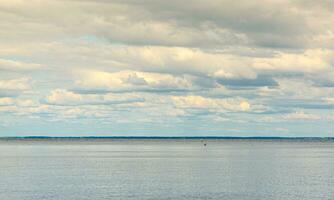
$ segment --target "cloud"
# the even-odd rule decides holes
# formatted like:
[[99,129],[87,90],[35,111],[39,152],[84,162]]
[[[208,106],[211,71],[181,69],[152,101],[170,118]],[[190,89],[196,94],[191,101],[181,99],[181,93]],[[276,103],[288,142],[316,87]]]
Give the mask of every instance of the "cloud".
[[278,86],[278,83],[272,78],[263,76],[259,76],[254,79],[218,79],[218,81],[217,82],[225,86],[230,87],[238,87],[242,88],[253,87],[262,87],[266,86],[270,87],[274,87]]
[[320,118],[320,116],[314,114],[306,113],[302,111],[296,111],[296,112],[288,114],[283,117],[286,120],[319,120]]
[[40,64],[28,63],[27,63],[16,61],[11,60],[3,59],[0,58],[0,72],[1,70],[16,71],[25,71],[34,70],[38,69],[42,67]]
[[76,82],[76,88],[72,90],[81,93],[106,93],[115,92],[113,93],[122,92],[169,92],[173,92],[190,90],[194,87],[192,84],[191,77],[179,76],[175,76],[167,74],[154,73],[150,73],[137,71],[124,71],[109,73],[111,72],[97,71],[81,71],[77,81]]
[[246,111],[250,110],[251,106],[250,106],[249,102],[245,101],[241,101],[243,102],[240,102],[240,106],[241,110]]
[[[220,47],[233,45],[272,48],[298,48],[332,46],[334,41],[330,34],[333,30],[332,25],[333,14],[325,5],[325,1],[321,1],[315,5],[306,1],[290,1],[286,0],[280,1],[271,0],[250,2],[244,0],[236,2],[216,0],[211,0],[204,2],[200,0],[192,1],[188,0],[182,3],[176,0],[165,2],[144,1],[140,3],[133,1],[65,1],[48,1],[42,2],[34,0],[29,2],[19,1],[14,1],[10,3],[3,1],[0,8],[2,21],[1,29],[6,31],[1,33],[2,38],[13,41],[17,39],[24,40],[47,41],[50,37],[54,39],[66,37],[94,36],[105,39],[112,43],[135,45],[145,45],[201,47]],[[21,32],[14,35],[15,27],[20,28]],[[62,13],[56,12],[63,9]],[[282,8],[288,8],[283,11]]]
[[31,108],[39,106],[39,103],[33,100],[20,97],[0,97],[0,106],[7,107],[14,106],[18,108]]
[[61,131],[95,128],[111,133],[114,128],[120,130],[128,129],[148,131],[164,134],[210,130],[214,134],[221,134],[228,130],[238,133],[251,132],[265,127],[269,130],[280,130],[281,123],[292,122],[284,129],[284,133],[306,132],[310,130],[293,129],[306,121],[316,123],[323,131],[331,130],[330,120],[332,115],[334,90],[334,25],[333,3],[326,1],[257,0],[253,1],[201,0],[170,1],[132,0],[56,0],[43,1],[0,0],[0,120],[4,119],[11,124],[8,129],[18,133],[28,129],[24,127],[19,128],[14,125],[28,124],[46,132],[52,127],[57,127]]
[[[47,2],[33,1],[28,3],[26,2],[4,3],[0,8],[0,10],[6,11],[10,10],[11,15],[3,11],[2,16],[8,23],[2,23],[2,27],[7,28],[7,32],[14,31],[10,23],[15,23],[23,31],[19,33],[20,38],[24,38],[45,40],[45,33],[50,37],[56,38],[67,34],[73,36],[78,36],[95,35],[100,38],[104,38],[113,43],[123,43],[135,45],[153,45],[176,46],[202,46],[231,44],[231,42],[238,42],[242,43],[246,38],[242,35],[219,27],[215,28],[214,26],[209,29],[206,27],[199,28],[188,26],[182,26],[175,20],[168,21],[158,16],[154,17],[152,10],[134,5],[130,2],[119,2],[83,1],[49,1]],[[44,12],[52,8],[56,10],[62,9],[65,14],[61,15],[57,12],[52,11]],[[6,36],[10,39],[14,39],[13,35],[2,33]],[[39,37],[34,37],[34,32]],[[74,13],[72,15],[66,13]]]
[[254,69],[265,70],[284,71],[288,72],[291,71],[308,73],[321,72],[325,70],[330,70],[331,68],[328,58],[328,56],[332,55],[332,51],[317,49],[313,49],[311,50],[307,50],[301,53],[281,53],[271,58],[255,58],[253,63]]
[[318,101],[313,100],[301,99],[286,99],[286,100],[279,103],[276,103],[276,107],[277,106],[288,108],[296,108],[309,109],[318,110],[325,109],[323,110],[333,109],[334,107],[334,102],[327,101],[321,100],[316,100]]
[[235,99],[219,99],[207,98],[200,96],[172,96],[172,101],[176,107],[181,108],[190,108],[211,109],[217,109],[216,111],[220,110],[241,111],[249,111],[251,106],[250,107],[250,103],[245,100]]
[[20,78],[22,79],[14,79],[4,80],[0,80],[0,90],[26,90],[30,89],[29,83],[29,79],[25,78]]
[[[216,80],[231,80],[235,86],[234,80],[241,82],[245,79],[246,84],[254,85],[259,84],[272,86],[276,85],[275,81],[275,77],[288,77],[294,75],[314,77],[315,84],[324,80],[330,81],[334,75],[332,72],[332,51],[315,49],[294,53],[289,52],[285,53],[276,53],[271,56],[257,57],[242,56],[226,52],[210,52],[199,49],[184,48],[176,47],[140,47],[99,44],[89,45],[81,43],[75,46],[61,45],[54,46],[46,52],[46,56],[50,56],[50,54],[62,60],[65,65],[63,69],[61,66],[59,70],[70,71],[69,68],[74,71],[77,69],[91,71],[97,71],[112,72],[123,71],[146,72],[161,74],[170,74],[176,76],[186,75],[195,76],[198,78],[210,78]],[[59,66],[61,63],[56,60],[52,65]],[[82,67],[74,67],[77,65]]]
[[14,104],[14,100],[12,98],[4,97],[2,98],[0,98],[0,106],[6,106],[13,105]]
[[52,105],[67,106],[91,105],[102,105],[123,104],[128,104],[145,101],[143,98],[131,96],[119,95],[103,95],[87,94],[85,95],[76,93],[62,89],[58,89],[51,91],[50,95],[46,96],[45,103]]
[[13,79],[1,80],[0,78],[0,97],[13,97],[17,96],[30,89],[31,89],[30,80],[27,78],[20,78],[18,79]]
[[[204,3],[201,1],[190,1],[183,4],[176,1],[160,2],[145,1],[140,4],[133,1],[119,1],[118,3],[131,9],[135,8],[135,11],[141,13],[136,15],[139,22],[144,21],[153,21],[157,19],[165,23],[175,24],[179,27],[173,30],[177,30],[183,27],[189,27],[198,30],[211,30],[215,28],[223,28],[237,35],[241,35],[249,41],[248,44],[252,42],[256,45],[275,48],[277,47],[281,48],[302,47],[307,46],[314,35],[321,34],[327,27],[318,25],[328,21],[324,19],[322,23],[318,21],[322,16],[317,15],[318,12],[325,12],[327,17],[332,15],[327,11],[323,9],[318,9],[315,7],[306,6],[302,3],[287,1],[251,1],[253,2],[246,1],[236,2],[211,0]],[[133,16],[127,15],[127,20],[131,21]],[[223,40],[226,38],[218,35],[219,40]],[[280,12],[282,7],[287,8],[284,12]],[[205,37],[205,32],[200,35]],[[111,6],[110,1],[107,5]]]

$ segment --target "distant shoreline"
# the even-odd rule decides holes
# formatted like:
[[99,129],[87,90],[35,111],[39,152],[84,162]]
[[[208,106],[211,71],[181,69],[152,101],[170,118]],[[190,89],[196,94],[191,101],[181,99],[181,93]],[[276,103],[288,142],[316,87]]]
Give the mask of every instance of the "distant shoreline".
[[58,137],[48,136],[15,136],[13,137],[0,137],[0,140],[334,140],[334,137],[270,137],[260,137],[258,136],[250,137],[222,136],[73,136],[69,137],[65,136],[64,137],[56,136]]

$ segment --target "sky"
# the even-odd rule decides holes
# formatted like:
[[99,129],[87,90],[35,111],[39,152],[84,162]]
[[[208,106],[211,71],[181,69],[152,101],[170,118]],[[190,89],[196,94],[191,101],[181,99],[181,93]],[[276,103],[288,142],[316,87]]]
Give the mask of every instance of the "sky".
[[0,136],[229,136],[334,136],[334,1],[328,0],[239,0],[235,1],[221,0],[63,0],[0,0]]

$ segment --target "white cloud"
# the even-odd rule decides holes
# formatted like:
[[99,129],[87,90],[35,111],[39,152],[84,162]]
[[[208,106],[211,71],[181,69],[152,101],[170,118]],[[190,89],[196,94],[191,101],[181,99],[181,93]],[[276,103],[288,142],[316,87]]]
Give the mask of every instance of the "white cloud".
[[47,103],[59,105],[67,105],[67,104],[71,105],[75,105],[80,104],[83,99],[82,95],[76,94],[75,93],[60,89],[58,89],[51,91],[51,94],[46,97],[46,99]]
[[250,110],[251,106],[250,106],[249,102],[245,101],[241,101],[243,102],[240,102],[240,106],[241,110],[246,111]]
[[330,51],[317,49],[313,49],[311,50],[307,50],[302,53],[280,53],[274,57],[270,58],[255,58],[253,64],[254,68],[260,70],[267,70],[280,71],[305,72],[307,73],[322,72],[325,70],[330,70],[331,68],[330,64],[328,61],[328,57],[334,54]]
[[16,70],[21,71],[34,70],[38,69],[42,67],[40,64],[28,63],[16,61],[11,60],[3,59],[0,58],[0,72],[1,70],[16,71]]
[[295,73],[310,74],[328,79],[333,78],[332,67],[333,62],[332,58],[334,54],[332,50],[310,49],[304,51],[294,52],[276,52],[272,55],[259,55],[255,56],[239,55],[234,52],[217,52],[205,51],[202,49],[174,47],[152,46],[132,46],[101,44],[92,44],[81,42],[73,44],[60,43],[39,46],[34,48],[43,49],[43,51],[37,50],[35,57],[39,55],[52,58],[48,65],[55,66],[60,70],[67,71],[75,70],[77,68],[90,70],[92,74],[95,71],[115,72],[116,71],[132,71],[143,72],[166,73],[174,75],[179,75],[188,74],[196,76],[207,76],[215,78],[242,79],[255,79],[260,74],[264,73],[274,75],[284,73]]
[[288,120],[317,120],[321,119],[321,117],[315,114],[306,113],[303,111],[295,111],[297,112],[286,114],[288,115],[283,116],[283,119]]
[[3,97],[5,98],[0,98],[0,106],[4,106],[13,105],[14,104],[14,100],[13,99],[8,97]]
[[110,92],[129,91],[127,92],[136,91],[147,91],[152,90],[152,92],[162,90],[174,90],[191,89],[193,86],[191,82],[191,78],[182,76],[175,76],[167,74],[151,73],[136,71],[124,71],[109,73],[111,72],[99,71],[93,71],[82,71],[78,73],[78,79],[76,82],[76,86],[78,90],[87,91],[91,90],[94,91],[102,90],[103,91]]
[[79,94],[69,91],[62,89],[54,89],[45,99],[46,103],[51,105],[70,106],[91,105],[102,105],[123,104],[128,104],[145,101],[143,100],[145,99],[135,96],[136,95],[109,94],[105,95],[89,94]]
[[[333,3],[326,1],[292,1],[288,0],[240,1],[217,0],[153,1],[114,0],[110,1],[100,0],[82,1],[64,0],[32,1],[16,0],[0,0],[0,113],[5,116],[21,116],[25,118],[36,117],[47,120],[63,120],[67,123],[89,120],[93,125],[95,120],[104,121],[95,125],[114,122],[129,123],[152,123],[159,122],[171,126],[188,120],[193,122],[202,117],[218,123],[229,121],[244,124],[265,119],[266,123],[305,120],[327,120],[333,101],[334,87],[334,27]],[[293,110],[298,107],[307,109],[308,112]],[[218,126],[211,129],[222,129]]]
[[334,97],[327,97],[325,98],[324,99],[324,100],[330,103],[333,103],[334,105]]
[[216,112],[221,111],[227,110],[230,111],[249,111],[250,109],[250,103],[245,100],[239,99],[221,99],[207,98],[200,96],[172,96],[171,99],[175,106],[179,108],[194,108],[215,109]]
[[10,90],[19,91],[27,90],[31,88],[30,83],[29,84],[30,80],[27,78],[19,78],[21,79],[16,79],[0,80],[0,91],[2,90],[6,90],[6,91]]

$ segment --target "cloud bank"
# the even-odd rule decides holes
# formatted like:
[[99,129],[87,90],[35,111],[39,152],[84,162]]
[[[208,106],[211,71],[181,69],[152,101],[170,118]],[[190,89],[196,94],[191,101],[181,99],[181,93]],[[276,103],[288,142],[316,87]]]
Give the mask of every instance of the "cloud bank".
[[241,0],[232,2],[223,0],[159,1],[144,0],[140,2],[132,0],[113,1],[97,0],[48,0],[44,1],[0,0],[0,122],[0,131],[5,135],[189,135],[233,135],[237,133],[242,136],[256,135],[303,136],[333,136],[334,81],[334,3],[327,1],[299,1],[283,0],[247,1]]

